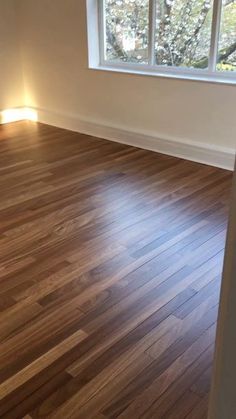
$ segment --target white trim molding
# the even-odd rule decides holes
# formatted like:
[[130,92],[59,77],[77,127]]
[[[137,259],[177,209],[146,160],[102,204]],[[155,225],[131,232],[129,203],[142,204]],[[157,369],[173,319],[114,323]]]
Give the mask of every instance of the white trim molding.
[[38,117],[37,118],[37,113],[35,109],[24,107],[20,107],[16,108],[12,108],[8,109],[0,110],[0,125],[24,120],[37,121]]
[[236,150],[230,148],[183,139],[168,138],[158,134],[154,135],[149,133],[128,131],[120,127],[110,126],[92,121],[84,120],[75,115],[65,114],[61,114],[56,112],[43,109],[34,109],[38,117],[38,121],[47,124],[77,132],[112,141],[148,150],[181,158],[229,170],[233,170]]

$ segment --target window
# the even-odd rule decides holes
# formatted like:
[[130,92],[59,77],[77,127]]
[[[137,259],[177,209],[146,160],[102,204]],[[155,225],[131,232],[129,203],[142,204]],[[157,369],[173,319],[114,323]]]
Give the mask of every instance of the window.
[[149,27],[149,0],[135,1],[130,0],[124,1],[120,1],[104,0],[105,35],[105,56],[107,61],[121,62],[148,63]]
[[222,10],[220,28],[220,32],[218,49],[217,64],[217,70],[222,71],[236,71],[236,0],[223,0],[222,5]]
[[100,66],[129,71],[133,71],[190,77],[208,79],[232,79],[236,80],[236,0],[97,0],[99,21]]

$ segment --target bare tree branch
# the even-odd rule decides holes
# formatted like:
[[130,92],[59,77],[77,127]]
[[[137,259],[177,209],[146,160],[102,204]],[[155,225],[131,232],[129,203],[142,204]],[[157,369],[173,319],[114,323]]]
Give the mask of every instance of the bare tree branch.
[[[236,42],[230,45],[230,46],[219,51],[218,58],[217,62],[221,62],[225,60],[236,51]],[[208,67],[208,61],[209,61],[208,57],[204,57],[202,58],[196,62],[195,62],[193,66],[196,68],[203,68],[201,69]]]

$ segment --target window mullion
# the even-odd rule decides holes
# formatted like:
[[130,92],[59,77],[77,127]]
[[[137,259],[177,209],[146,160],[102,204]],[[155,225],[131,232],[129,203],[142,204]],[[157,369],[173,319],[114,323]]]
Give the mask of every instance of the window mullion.
[[216,69],[218,52],[218,46],[220,30],[221,16],[222,4],[222,0],[214,0],[213,7],[212,31],[211,36],[211,42],[209,60],[209,71],[213,73]]
[[100,60],[100,64],[103,65],[106,59],[105,49],[106,31],[105,12],[105,4],[104,0],[100,0],[99,2],[98,0],[98,17],[99,37]]
[[155,41],[156,21],[156,0],[149,0],[149,38],[148,43],[149,41],[148,48],[148,59],[149,65],[154,65],[155,63]]

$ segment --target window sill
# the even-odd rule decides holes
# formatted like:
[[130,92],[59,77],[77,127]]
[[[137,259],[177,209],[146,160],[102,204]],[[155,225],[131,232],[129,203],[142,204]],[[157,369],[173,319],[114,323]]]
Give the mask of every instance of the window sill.
[[200,72],[194,73],[194,71],[175,70],[171,71],[170,69],[160,70],[155,70],[144,68],[141,69],[134,66],[123,66],[112,64],[107,63],[107,64],[96,66],[90,66],[89,68],[93,70],[106,71],[118,73],[131,74],[145,76],[155,77],[168,78],[180,80],[192,81],[212,83],[231,85],[236,85],[236,74],[234,75],[228,74],[219,76],[215,74],[210,74],[200,70]]

